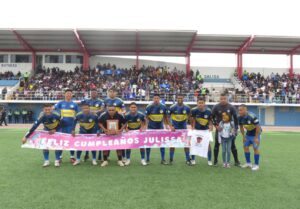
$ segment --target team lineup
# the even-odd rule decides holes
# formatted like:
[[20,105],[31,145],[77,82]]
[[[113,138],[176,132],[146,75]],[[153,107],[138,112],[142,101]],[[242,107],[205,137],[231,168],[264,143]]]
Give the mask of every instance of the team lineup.
[[[51,134],[58,132],[70,134],[75,137],[77,124],[79,124],[79,134],[96,134],[100,137],[100,132],[109,135],[116,135],[133,130],[138,130],[143,131],[147,129],[168,129],[172,131],[188,129],[197,130],[208,130],[212,132],[215,126],[215,143],[213,149],[209,143],[207,158],[209,166],[217,166],[219,149],[220,145],[222,146],[222,159],[224,168],[230,168],[230,159],[232,151],[235,166],[240,166],[244,168],[250,168],[255,171],[259,169],[259,162],[260,154],[259,150],[261,129],[258,118],[253,114],[247,111],[246,105],[240,105],[237,112],[234,106],[228,103],[227,95],[221,93],[220,102],[211,109],[205,105],[205,98],[199,97],[197,100],[197,106],[191,109],[188,105],[184,104],[184,95],[177,94],[177,102],[169,107],[161,103],[159,94],[153,95],[153,102],[146,107],[144,112],[139,111],[136,103],[132,102],[129,106],[129,110],[127,113],[123,101],[117,97],[115,88],[108,89],[108,96],[104,101],[98,98],[98,94],[96,90],[91,90],[91,98],[82,101],[79,105],[72,101],[72,90],[65,90],[65,100],[59,102],[53,106],[52,104],[45,104],[42,112],[31,128],[22,139],[22,143],[26,143],[27,139],[41,124],[45,125],[43,129]],[[101,167],[105,167],[109,165],[110,150],[103,151],[91,151],[92,159],[92,165],[98,165],[99,160]],[[117,164],[122,167],[130,165],[131,153],[131,149],[125,150],[116,150],[117,158]],[[235,140],[238,133],[239,129],[243,139],[243,146],[246,163],[241,166],[238,156]],[[175,148],[169,148],[169,159],[166,161],[166,148],[160,147],[161,165],[172,165],[174,160]],[[145,166],[150,164],[150,160],[151,148],[140,148],[141,165]],[[75,166],[81,164],[81,159],[82,151],[79,150],[75,151],[70,150],[70,161]],[[195,155],[190,155],[190,150],[188,146],[184,148],[186,164],[192,166],[196,164]],[[54,165],[57,167],[61,166],[62,158],[62,150],[55,150],[55,160]],[[42,167],[47,167],[50,165],[49,156],[49,150],[43,150],[44,162]],[[251,163],[250,146],[253,145],[254,155],[254,164]],[[84,161],[88,160],[90,155],[87,150],[84,155]],[[115,121],[113,128],[109,121]],[[212,151],[214,158],[212,161]]]

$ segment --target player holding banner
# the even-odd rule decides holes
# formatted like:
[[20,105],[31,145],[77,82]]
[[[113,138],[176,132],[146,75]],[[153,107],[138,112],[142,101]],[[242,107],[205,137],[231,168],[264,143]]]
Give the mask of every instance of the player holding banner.
[[[43,108],[43,112],[41,112],[39,117],[32,127],[31,128],[26,134],[22,140],[23,145],[24,144],[33,132],[37,129],[40,124],[44,124],[44,129],[45,131],[49,131],[49,135],[54,133],[60,129],[60,115],[57,111],[52,111],[52,105],[50,104],[45,104]],[[50,165],[49,156],[49,150],[43,150],[44,162],[43,167],[46,167]],[[61,166],[60,165],[60,156],[61,152],[57,150],[55,152],[55,161],[54,165],[57,167]]]
[[[75,130],[77,122],[79,122],[80,128],[79,134],[99,134],[98,121],[97,116],[90,111],[90,107],[88,103],[82,102],[81,105],[81,109],[82,111],[77,114],[73,125],[72,135],[75,137]],[[76,161],[72,164],[75,166],[80,164],[80,160],[82,151],[78,150],[76,154]],[[92,165],[97,165],[96,156],[96,151],[92,151]]]
[[[130,109],[130,111],[125,115],[125,119],[127,124],[126,131],[136,130],[140,130],[141,131],[145,130],[146,124],[145,119],[145,115],[142,113],[138,111],[137,104],[134,102],[132,102],[129,107]],[[143,148],[140,149],[141,159],[141,164],[144,166],[148,165],[147,164],[145,160],[145,149]],[[128,149],[126,151],[126,160],[125,165],[129,165],[130,163],[130,159],[131,151],[132,150]]]
[[[61,126],[60,132],[65,133],[71,134],[72,130],[73,130],[73,126],[76,114],[79,112],[79,108],[77,104],[76,103],[72,101],[73,93],[72,95],[72,90],[68,89],[66,90],[65,91],[65,100],[63,101],[58,102],[55,106],[55,110],[59,112],[61,116],[60,126]],[[70,152],[70,159],[71,163],[74,163],[75,161],[75,155],[74,157],[75,152],[76,151],[72,150]]]
[[[205,99],[203,97],[199,97],[197,101],[197,107],[193,108],[191,112],[191,124],[192,130],[196,129],[197,130],[207,130],[212,131],[213,127],[212,120],[212,114],[211,109],[206,107],[205,103]],[[212,163],[211,158],[212,156],[211,151],[211,147],[209,143],[208,154],[208,165],[212,167]],[[191,164],[194,165],[196,164],[194,155],[192,155],[192,157]]]
[[[90,108],[90,112],[99,117],[100,115],[104,110],[105,106],[104,101],[98,98],[98,94],[97,89],[92,89],[91,92],[91,97],[90,99],[86,99],[82,102],[84,102],[88,104]],[[89,153],[87,150],[84,157],[84,161],[88,160],[89,158]],[[101,161],[102,159],[102,153],[100,150],[99,153],[98,160]],[[98,125],[97,128],[99,128]],[[99,131],[101,131],[100,129]]]
[[[174,127],[169,123],[168,114],[168,108],[164,105],[160,103],[160,98],[159,94],[155,94],[153,97],[153,102],[147,106],[145,111],[148,122],[148,129],[164,129],[164,125],[174,131]],[[161,164],[165,165],[169,165],[165,159],[165,148],[161,147],[163,148],[160,148],[161,160]],[[147,164],[149,164],[150,160],[150,156],[151,148],[146,148],[146,156]]]
[[[177,103],[171,106],[169,110],[172,126],[177,130],[178,129],[187,129],[187,121],[189,118],[190,112],[190,108],[189,106],[184,104],[183,102],[184,100],[184,96],[180,94],[178,95],[177,96]],[[189,148],[187,147],[184,148],[186,160],[186,164],[191,165],[190,155]],[[171,149],[170,147],[170,160],[169,164],[172,165],[174,157],[175,149],[173,146]]]
[[[260,152],[259,148],[260,142],[260,137],[262,130],[258,119],[253,113],[249,113],[246,105],[241,105],[239,108],[239,117],[238,119],[240,127],[240,130],[243,137],[244,148],[244,152],[246,160],[246,164],[241,167],[246,168],[252,168],[253,172],[259,170],[259,164]],[[253,144],[254,154],[254,165],[252,166],[250,158],[250,153],[249,146]],[[245,134],[245,130],[243,129],[246,129],[246,136]]]

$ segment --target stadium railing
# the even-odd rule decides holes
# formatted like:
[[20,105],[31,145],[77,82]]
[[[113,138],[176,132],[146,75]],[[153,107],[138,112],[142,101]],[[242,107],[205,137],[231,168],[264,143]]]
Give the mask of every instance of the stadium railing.
[[[292,96],[275,96],[271,97],[264,95],[259,95],[237,94],[229,93],[228,96],[229,102],[238,103],[256,103],[295,104],[300,104],[300,97]],[[29,91],[19,92],[13,91],[15,92],[7,92],[11,96],[6,100],[16,100],[47,101],[55,101],[64,99],[64,91],[46,91],[42,92],[38,91]],[[184,93],[186,103],[187,102],[196,102],[198,96],[205,96],[207,102],[219,102],[220,93],[213,93],[204,95],[200,95],[196,93],[193,92],[189,93]],[[123,94],[117,96],[126,101],[151,101],[154,94],[154,92],[146,92],[145,96]],[[73,100],[83,100],[90,97],[90,92],[73,91]],[[169,102],[176,102],[176,93],[171,93],[161,92],[160,95],[162,100]],[[104,93],[99,93],[100,98],[106,98],[107,96],[106,92],[102,92]],[[0,93],[0,100],[3,99]]]

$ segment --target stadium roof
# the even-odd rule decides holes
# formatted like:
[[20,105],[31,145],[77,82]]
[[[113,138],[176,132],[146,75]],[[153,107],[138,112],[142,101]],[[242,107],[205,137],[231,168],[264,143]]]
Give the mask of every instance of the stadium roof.
[[154,56],[185,56],[191,53],[243,53],[266,54],[300,54],[300,37],[262,36],[230,35],[211,35],[197,34],[197,31],[182,31],[170,30],[166,31],[162,30],[110,30],[87,29],[0,29],[0,52],[82,52],[91,55],[136,55],[145,56],[149,55]]

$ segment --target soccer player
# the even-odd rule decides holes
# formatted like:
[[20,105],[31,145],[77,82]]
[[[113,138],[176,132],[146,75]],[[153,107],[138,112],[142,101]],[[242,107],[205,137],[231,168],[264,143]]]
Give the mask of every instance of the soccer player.
[[[174,127],[169,123],[168,114],[168,108],[160,102],[160,98],[159,94],[155,94],[153,97],[153,102],[146,107],[146,109],[145,114],[148,121],[148,129],[164,129],[164,125],[174,131]],[[161,147],[163,148],[160,148],[161,160],[161,164],[165,165],[169,165],[165,159],[165,148]],[[149,165],[150,160],[150,156],[151,148],[146,148],[146,160]]]
[[[223,93],[223,94],[220,95],[220,102],[213,107],[212,112],[212,117],[214,126],[217,126],[222,120],[222,116],[223,112],[227,112],[234,123],[235,127],[235,133],[237,133],[238,127],[238,119],[236,109],[233,105],[229,104],[228,101],[227,95]],[[218,139],[219,137],[218,130],[216,130],[215,135],[214,155],[214,165],[216,166],[218,163],[218,158],[219,148],[220,144]],[[240,166],[240,163],[238,159],[238,154],[235,143],[235,138],[237,137],[234,137],[232,141],[231,147],[231,151],[233,155],[235,163],[235,166]]]
[[[60,127],[61,125],[61,132],[71,134],[72,130],[73,130],[73,126],[76,114],[79,112],[79,108],[77,104],[76,103],[72,101],[73,93],[72,95],[72,90],[68,89],[66,90],[65,91],[65,100],[63,101],[58,102],[55,106],[55,110],[59,112],[60,112],[61,118]],[[75,159],[74,155],[75,153],[72,149],[70,152],[70,159],[71,163],[75,163]]]
[[[81,105],[81,109],[82,111],[77,114],[73,125],[72,135],[75,137],[75,131],[76,125],[78,122],[80,126],[80,130],[79,133],[82,134],[94,134],[99,133],[98,125],[98,121],[97,116],[90,111],[90,107],[88,103],[82,102]],[[76,154],[76,161],[72,164],[75,166],[80,164],[80,160],[82,151],[78,150]],[[92,151],[92,165],[97,165],[96,156],[96,151]]]
[[[129,107],[130,109],[130,111],[125,115],[125,119],[127,124],[126,131],[134,130],[138,130],[142,131],[145,130],[146,124],[145,119],[145,115],[142,113],[138,111],[137,104],[134,102],[132,102]],[[147,164],[145,160],[145,149],[143,148],[140,149],[141,159],[141,164],[144,166],[148,165]],[[125,165],[129,165],[130,163],[130,159],[131,151],[132,150],[128,149],[126,151],[126,158]]]
[[[115,106],[112,105],[107,107],[107,111],[101,114],[98,120],[100,128],[104,131],[105,134],[110,135],[116,135],[121,134],[126,127],[126,121],[123,115],[119,114],[117,111]],[[104,152],[103,150],[103,156],[104,160],[101,165],[101,167],[104,167],[108,165],[108,158],[109,150],[105,150]],[[118,126],[117,128],[119,129],[115,130],[110,130],[108,126],[108,122],[111,120],[117,121]],[[124,163],[122,161],[122,150],[116,150],[118,159],[118,165],[122,167],[124,166]]]
[[[180,95],[177,95],[177,103],[171,106],[169,110],[172,126],[175,128],[173,129],[187,129],[187,122],[189,118],[190,112],[191,110],[189,106],[184,104],[183,101],[184,101],[184,97],[182,94],[178,94]],[[186,159],[186,163],[190,165],[191,164],[190,157],[189,148],[187,147],[184,148]],[[172,165],[173,163],[175,148],[173,147],[171,148],[170,149],[170,160],[169,164]]]
[[[196,129],[197,130],[207,130],[212,131],[213,129],[212,117],[212,113],[210,108],[206,107],[205,100],[205,98],[201,97],[200,96],[197,100],[197,107],[193,108],[191,112],[191,124],[192,130]],[[211,156],[211,147],[209,143],[208,154],[208,165],[210,166],[212,165]],[[196,164],[195,160],[195,156],[194,155],[192,156],[191,165],[195,165]]]
[[[52,110],[52,105],[50,104],[45,104],[43,108],[43,111],[41,112],[39,117],[31,128],[26,134],[22,140],[23,144],[26,143],[27,140],[32,133],[37,129],[40,124],[44,124],[44,129],[45,131],[49,131],[49,134],[52,134],[56,132],[56,131],[60,129],[60,114],[57,112]],[[43,150],[44,162],[43,167],[47,167],[50,165],[49,156],[49,150]],[[54,165],[57,167],[61,166],[60,165],[60,156],[61,152],[57,150],[55,152],[55,161]]]
[[[259,148],[260,142],[260,137],[262,130],[257,117],[252,113],[248,112],[247,107],[246,105],[242,104],[239,108],[239,116],[238,121],[239,119],[240,130],[243,137],[244,148],[244,152],[246,160],[246,164],[241,167],[246,168],[252,168],[253,172],[259,170],[259,164],[260,152]],[[253,145],[254,153],[254,165],[252,166],[250,158],[250,151],[248,146]],[[243,129],[246,129],[246,133],[245,135],[245,130]]]
[[[91,98],[89,99],[82,101],[90,105],[90,110],[95,116],[96,114],[98,118],[100,115],[104,110],[105,106],[104,101],[98,98],[98,94],[97,89],[96,90],[95,88],[91,90]],[[84,158],[85,161],[89,159],[89,153],[90,152],[86,151]],[[102,159],[102,153],[103,152],[99,151],[98,160],[101,161]],[[99,128],[99,126],[96,127]],[[99,131],[101,131],[100,129]]]
[[116,97],[117,91],[116,93],[116,89],[112,87],[108,91],[108,96],[104,101],[105,107],[111,106],[115,106],[118,113],[123,114],[127,113],[126,112],[125,106],[123,100],[119,99],[121,98]]

